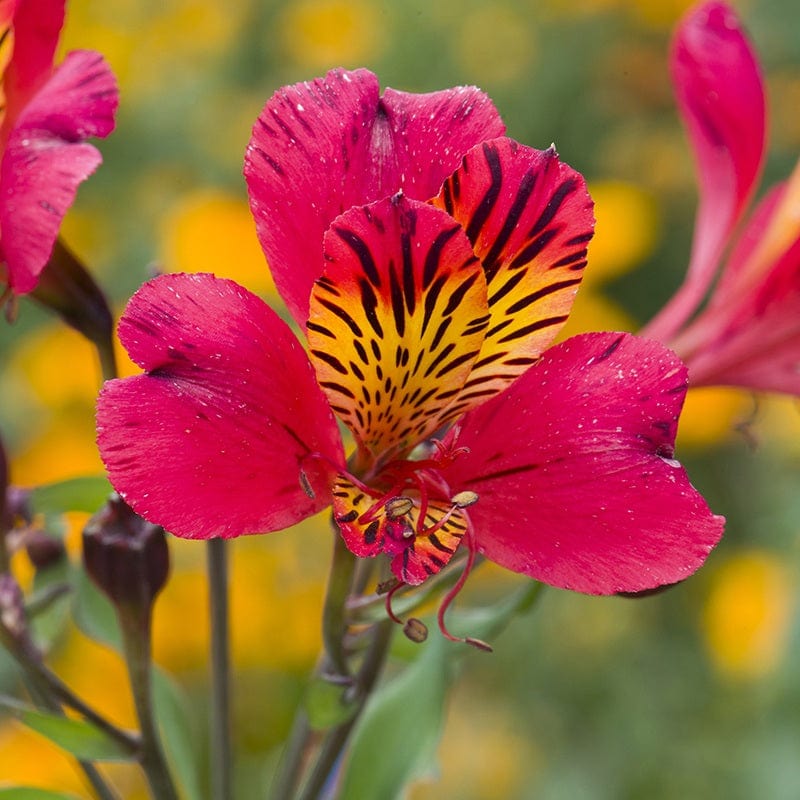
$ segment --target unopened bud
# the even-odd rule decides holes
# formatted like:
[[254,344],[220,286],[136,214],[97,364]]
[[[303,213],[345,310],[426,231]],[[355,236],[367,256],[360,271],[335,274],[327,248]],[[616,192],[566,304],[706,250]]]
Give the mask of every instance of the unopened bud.
[[50,259],[41,274],[37,285],[31,294],[36,301],[58,314],[68,324],[96,344],[105,344],[110,341],[113,334],[113,318],[104,294],[78,259],[59,239],[55,244]]
[[451,498],[451,502],[457,507],[461,509],[466,508],[476,503],[479,499],[479,495],[473,491],[465,490],[456,494]]
[[416,643],[422,643],[428,638],[428,628],[420,619],[411,617],[407,620],[403,627],[403,632],[408,639]]
[[169,571],[169,555],[164,529],[144,520],[132,511],[117,494],[113,494],[105,506],[88,521],[83,533],[83,556],[87,572],[102,591],[118,606],[126,605],[149,611],[157,595],[166,583]]
[[44,569],[61,561],[66,557],[66,550],[61,540],[41,530],[33,529],[25,534],[24,539],[25,548],[28,556],[33,565],[39,570]]

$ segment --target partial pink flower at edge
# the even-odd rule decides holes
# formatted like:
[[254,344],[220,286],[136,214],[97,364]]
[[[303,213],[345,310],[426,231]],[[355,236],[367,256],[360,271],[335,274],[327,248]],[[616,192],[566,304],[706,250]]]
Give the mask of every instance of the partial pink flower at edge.
[[11,290],[19,295],[32,291],[50,255],[64,215],[74,199],[79,184],[95,170],[101,160],[100,152],[84,141],[91,136],[105,137],[113,130],[118,98],[117,85],[109,66],[100,55],[91,51],[76,51],[69,54],[61,65],[53,70],[52,59],[63,17],[63,0],[18,0],[12,25],[14,51],[3,75],[3,88],[8,104],[0,133],[3,148],[0,166],[0,249],[6,265],[6,279]]
[[671,53],[671,73],[679,110],[688,134],[697,169],[699,189],[699,201],[690,261],[684,282],[675,295],[642,332],[666,342],[701,304],[719,268],[723,252],[757,185],[765,152],[766,128],[766,105],[762,75],[757,57],[732,7],[718,0],[696,5],[684,16],[674,35]]

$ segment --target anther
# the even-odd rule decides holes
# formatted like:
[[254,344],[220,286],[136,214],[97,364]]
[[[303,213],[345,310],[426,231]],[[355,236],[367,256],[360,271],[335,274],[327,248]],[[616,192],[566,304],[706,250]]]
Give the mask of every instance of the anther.
[[303,490],[311,500],[315,499],[316,495],[304,470],[301,469],[299,473],[299,482]]
[[462,509],[466,508],[476,503],[479,499],[479,495],[473,491],[466,490],[456,493],[451,499],[451,501],[457,508]]
[[492,646],[482,640],[476,638],[470,637],[466,637],[462,640],[466,643],[482,651],[487,652],[493,652]]
[[386,514],[389,519],[397,519],[409,513],[413,509],[414,504],[411,498],[404,496],[398,496],[390,499],[386,502],[385,507]]
[[420,619],[412,617],[407,620],[403,627],[403,633],[408,639],[415,643],[422,643],[428,638],[428,628]]
[[385,581],[378,583],[376,588],[376,592],[379,596],[387,593],[399,586],[401,582],[395,577],[393,577]]

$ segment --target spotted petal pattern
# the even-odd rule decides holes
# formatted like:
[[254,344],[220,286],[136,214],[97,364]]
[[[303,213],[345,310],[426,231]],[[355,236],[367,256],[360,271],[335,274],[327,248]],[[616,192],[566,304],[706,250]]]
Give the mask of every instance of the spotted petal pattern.
[[326,271],[313,287],[308,332],[311,355],[319,380],[335,411],[353,432],[359,442],[377,456],[386,456],[417,444],[454,415],[449,405],[460,390],[480,349],[488,319],[483,272],[461,227],[448,215],[424,203],[397,197],[351,210],[335,220],[325,237]]
[[376,498],[365,492],[343,476],[338,476],[333,488],[333,505],[334,517],[351,552],[360,557],[373,557],[383,552],[392,557],[391,569],[398,579],[411,585],[419,585],[427,578],[441,570],[452,558],[467,530],[467,524],[463,512],[455,510],[441,523],[451,509],[451,505],[433,500],[427,501],[424,519],[420,522],[421,507],[419,497],[413,498],[413,505],[407,513],[394,517],[383,508],[361,520],[376,502]]
[[482,262],[485,271],[491,320],[478,360],[459,400],[464,404],[497,393],[526,370],[550,344],[567,319],[587,261],[587,246],[593,234],[593,208],[583,177],[561,161],[553,148],[546,151],[533,150],[505,137],[482,143],[471,150],[432,203],[448,212],[461,223]]

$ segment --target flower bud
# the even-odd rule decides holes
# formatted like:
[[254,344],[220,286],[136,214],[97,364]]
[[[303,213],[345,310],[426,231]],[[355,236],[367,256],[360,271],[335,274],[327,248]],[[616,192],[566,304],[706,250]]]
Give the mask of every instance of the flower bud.
[[111,341],[113,333],[113,316],[103,293],[75,255],[58,239],[55,244],[51,257],[41,274],[37,286],[30,294],[35,300],[60,316],[68,324],[92,342],[101,345]]
[[156,596],[166,583],[169,570],[169,556],[165,533],[161,527],[147,522],[133,512],[115,492],[103,508],[88,521],[83,533],[83,558],[88,573],[100,589],[119,607],[126,606],[149,612]]
[[66,557],[66,550],[61,540],[38,529],[32,529],[24,535],[24,543],[27,554],[31,562],[38,571],[58,563]]

